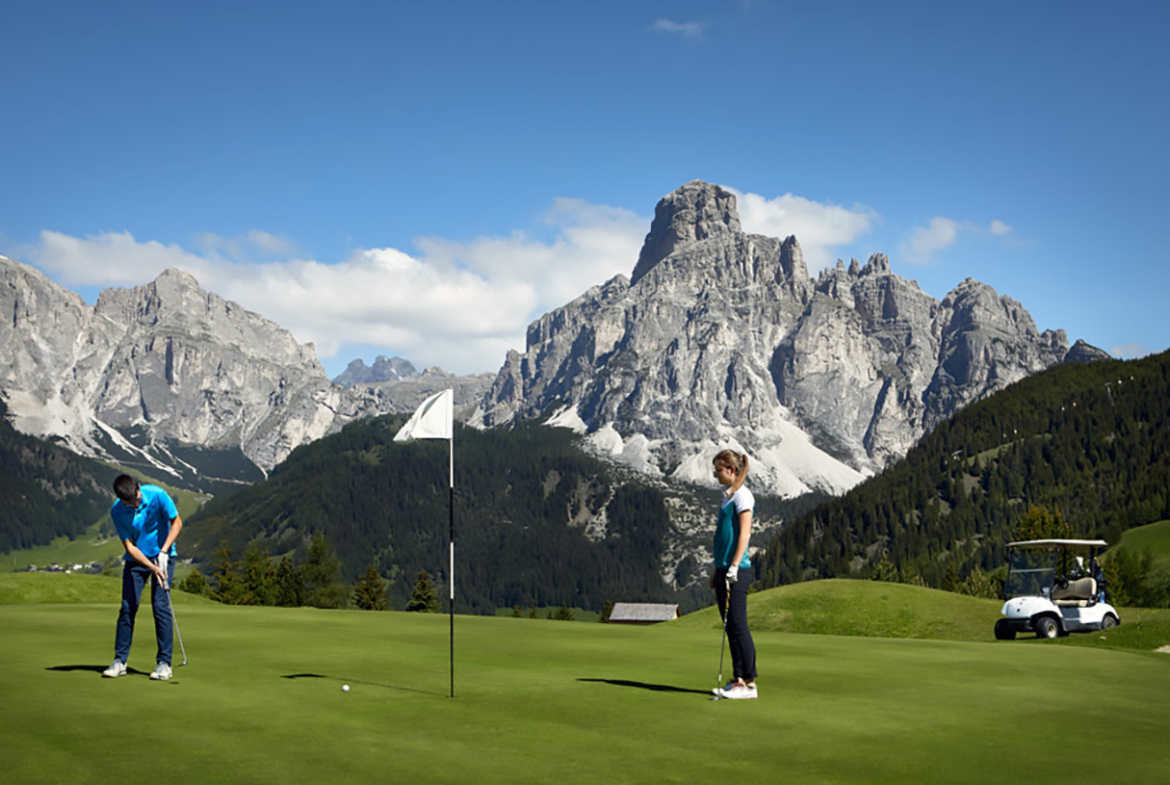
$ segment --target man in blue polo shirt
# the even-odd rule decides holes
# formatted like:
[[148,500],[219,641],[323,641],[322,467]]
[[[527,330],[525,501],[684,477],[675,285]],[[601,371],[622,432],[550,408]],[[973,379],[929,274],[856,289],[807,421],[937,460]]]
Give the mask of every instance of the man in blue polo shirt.
[[173,649],[172,622],[166,594],[173,578],[173,559],[177,554],[174,544],[183,525],[174,503],[166,492],[157,486],[140,484],[131,476],[122,474],[115,479],[113,488],[118,498],[110,510],[110,516],[126,551],[122,585],[122,600],[117,625],[114,663],[101,674],[111,678],[125,675],[136,615],[145,583],[150,579],[152,588],[151,595],[158,650],[156,658],[157,665],[150,678],[156,680],[166,680],[172,677],[171,661]]

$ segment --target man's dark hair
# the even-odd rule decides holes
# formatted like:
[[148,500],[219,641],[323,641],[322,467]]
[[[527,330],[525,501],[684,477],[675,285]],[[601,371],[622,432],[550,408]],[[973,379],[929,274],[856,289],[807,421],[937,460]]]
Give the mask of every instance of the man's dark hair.
[[118,498],[124,502],[132,502],[136,500],[139,487],[139,482],[132,476],[125,474],[121,474],[114,480],[113,487],[114,491]]

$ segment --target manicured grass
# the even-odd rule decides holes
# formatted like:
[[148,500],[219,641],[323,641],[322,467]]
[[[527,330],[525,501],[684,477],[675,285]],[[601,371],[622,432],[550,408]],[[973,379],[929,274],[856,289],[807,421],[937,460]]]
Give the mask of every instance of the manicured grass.
[[[750,595],[748,601],[749,624],[752,630],[894,638],[926,638],[940,640],[989,641],[994,639],[993,628],[1003,601],[966,596],[903,584],[856,580],[834,579],[794,584]],[[720,620],[715,607],[684,616],[675,623],[684,626],[720,627]]]
[[1151,551],[1157,566],[1166,569],[1170,569],[1170,520],[1165,520],[1124,531],[1118,546],[1135,553],[1140,553],[1147,549]]
[[[569,608],[573,615],[573,621],[597,623],[600,617],[600,613],[577,608]],[[560,607],[544,606],[536,609],[536,619],[541,620],[548,620],[549,613],[556,615]],[[497,608],[495,613],[496,617],[513,617],[514,610],[510,608]],[[531,608],[521,608],[521,618],[530,619]]]
[[[176,593],[176,606],[190,661],[168,684],[148,681],[154,646],[149,611],[140,617],[129,677],[106,681],[97,674],[112,659],[115,602],[0,604],[0,693],[6,697],[0,724],[5,782],[280,782],[623,783],[781,780],[786,783],[980,783],[1020,776],[1037,783],[1067,783],[1070,771],[1035,744],[1021,745],[1044,728],[1066,728],[1073,717],[1092,753],[1076,757],[1076,780],[1149,784],[1170,779],[1170,760],[1162,751],[1170,723],[1162,707],[1170,700],[1170,656],[1040,643],[1033,645],[758,632],[761,699],[753,702],[707,701],[718,667],[719,633],[701,620],[647,627],[533,623],[528,619],[457,617],[456,698],[448,698],[447,617],[439,615],[222,606]],[[6,596],[44,594],[45,588],[6,589]]]

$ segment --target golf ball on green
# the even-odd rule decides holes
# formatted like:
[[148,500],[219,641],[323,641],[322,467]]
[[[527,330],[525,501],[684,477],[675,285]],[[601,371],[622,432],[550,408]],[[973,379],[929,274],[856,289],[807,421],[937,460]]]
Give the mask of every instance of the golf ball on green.
[[343,685],[342,690],[344,692],[348,692],[350,689],[349,685]]

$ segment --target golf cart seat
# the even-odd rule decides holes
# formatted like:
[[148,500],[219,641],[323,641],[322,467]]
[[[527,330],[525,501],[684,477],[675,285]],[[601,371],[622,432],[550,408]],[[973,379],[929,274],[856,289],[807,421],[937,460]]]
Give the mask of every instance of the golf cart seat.
[[1091,577],[1086,577],[1066,582],[1066,585],[1054,587],[1051,593],[1051,598],[1058,606],[1074,606],[1085,607],[1091,604],[1097,593],[1097,585],[1095,579]]

